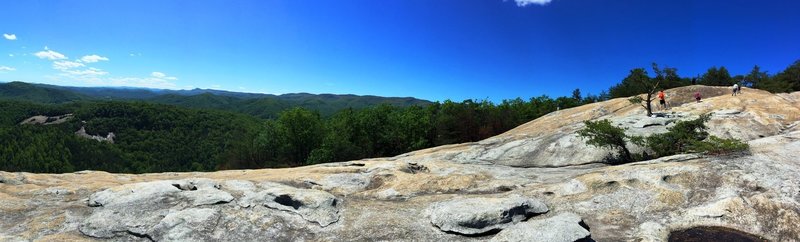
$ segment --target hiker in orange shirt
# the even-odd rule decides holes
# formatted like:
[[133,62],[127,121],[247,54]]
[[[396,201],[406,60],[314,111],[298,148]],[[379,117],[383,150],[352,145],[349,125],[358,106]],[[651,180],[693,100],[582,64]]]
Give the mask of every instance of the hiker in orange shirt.
[[659,105],[660,103],[661,110],[665,110],[667,107],[665,99],[665,94],[663,90],[660,90],[657,96],[659,100]]

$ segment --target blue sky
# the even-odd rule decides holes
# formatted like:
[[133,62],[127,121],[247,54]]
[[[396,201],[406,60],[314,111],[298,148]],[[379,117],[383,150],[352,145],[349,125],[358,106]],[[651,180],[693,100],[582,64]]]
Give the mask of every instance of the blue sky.
[[197,1],[193,0],[117,1],[29,1],[1,2],[3,19],[0,23],[0,82],[19,81],[78,86],[138,86],[176,89],[205,88],[276,94],[298,92],[417,97],[432,100],[488,99],[495,101],[519,97],[568,95],[577,87],[585,93],[597,93],[620,81],[634,67],[649,67],[652,62],[677,68],[681,76],[696,76],[712,66],[725,66],[734,74],[746,73],[757,64],[774,75],[800,57],[800,1],[684,0],[379,0]]

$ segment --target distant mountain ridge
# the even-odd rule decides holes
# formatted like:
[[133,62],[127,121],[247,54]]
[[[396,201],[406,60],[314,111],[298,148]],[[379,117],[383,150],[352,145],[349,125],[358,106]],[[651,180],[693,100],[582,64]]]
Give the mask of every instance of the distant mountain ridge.
[[410,106],[414,105],[425,106],[433,103],[429,101],[410,97],[384,97],[368,95],[291,93],[279,95],[236,92],[220,90],[206,89],[176,90],[143,88],[125,87],[81,87],[61,86],[45,84],[34,84],[22,82],[11,82],[9,83],[0,83],[0,99],[28,101],[39,103],[60,103],[78,101],[100,101],[104,100],[127,101],[141,101],[204,109],[219,109],[244,113],[263,118],[272,118],[282,111],[294,107],[301,107],[317,111],[324,115],[330,115],[341,109],[352,108],[358,109],[376,105],[385,104],[400,106]]

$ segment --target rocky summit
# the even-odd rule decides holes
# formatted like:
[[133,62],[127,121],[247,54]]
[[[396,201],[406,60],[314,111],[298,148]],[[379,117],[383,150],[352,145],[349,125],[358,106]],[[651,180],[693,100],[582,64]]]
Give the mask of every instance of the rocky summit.
[[[474,241],[666,241],[676,232],[714,228],[713,233],[736,233],[755,240],[800,241],[800,221],[800,93],[776,94],[745,88],[739,96],[731,96],[727,87],[687,86],[666,91],[670,108],[648,118],[643,108],[624,99],[617,99],[554,112],[500,135],[478,142],[443,146],[390,157],[283,169],[233,170],[203,173],[114,174],[96,171],[84,171],[67,174],[0,173],[0,241]],[[613,166],[600,163],[611,151],[587,145],[575,132],[584,127],[583,121],[608,119],[631,134],[644,135],[666,132],[676,121],[692,119],[710,113],[709,133],[724,138],[736,138],[750,143],[750,153],[729,156],[677,155],[646,161]],[[691,95],[697,91],[703,92],[704,100],[696,103]]]

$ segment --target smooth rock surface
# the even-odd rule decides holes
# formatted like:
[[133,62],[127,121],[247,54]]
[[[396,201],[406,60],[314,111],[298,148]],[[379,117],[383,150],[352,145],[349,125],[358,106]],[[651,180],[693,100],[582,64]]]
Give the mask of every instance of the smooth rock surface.
[[583,239],[587,239],[591,237],[590,231],[582,226],[583,221],[578,215],[565,212],[546,219],[535,219],[520,223],[503,230],[491,239],[492,242],[516,242],[520,241],[535,242],[571,242]]
[[461,198],[432,204],[426,211],[427,215],[431,219],[431,223],[443,231],[452,232],[470,235],[480,234],[502,229],[529,218],[535,215],[544,213],[548,211],[547,205],[538,200],[524,197],[516,194],[513,194],[507,197],[495,198]]
[[263,200],[263,205],[267,207],[298,214],[308,221],[312,221],[322,226],[327,226],[339,220],[339,211],[338,206],[340,202],[336,197],[329,193],[322,191],[310,189],[300,189],[273,183],[263,183],[264,190],[255,194],[257,202]]

